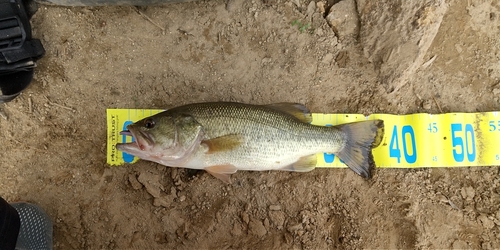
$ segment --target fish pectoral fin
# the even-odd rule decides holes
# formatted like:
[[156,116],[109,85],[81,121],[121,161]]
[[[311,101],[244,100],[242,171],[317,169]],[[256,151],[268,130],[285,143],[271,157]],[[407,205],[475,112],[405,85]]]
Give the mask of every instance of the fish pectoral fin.
[[312,170],[316,167],[317,161],[317,157],[314,153],[313,155],[310,155],[302,157],[296,162],[280,170],[288,171],[301,172],[307,172]]
[[311,123],[312,121],[312,116],[310,112],[304,105],[297,103],[277,103],[273,104],[265,105],[265,106],[285,113],[289,114],[293,116],[299,120],[306,123]]
[[234,149],[241,145],[243,141],[243,137],[239,135],[235,134],[231,134],[227,135],[211,139],[202,141],[208,148],[207,154],[211,154],[216,152],[220,152],[229,151]]
[[219,179],[228,184],[231,184],[230,175],[236,172],[237,170],[235,166],[231,165],[227,164],[229,165],[219,165],[211,166],[204,169],[213,176]]

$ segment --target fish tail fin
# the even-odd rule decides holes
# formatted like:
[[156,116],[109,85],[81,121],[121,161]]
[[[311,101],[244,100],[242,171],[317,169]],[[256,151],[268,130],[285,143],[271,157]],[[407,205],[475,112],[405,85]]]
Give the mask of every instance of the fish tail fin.
[[372,149],[378,146],[382,141],[384,133],[384,124],[383,120],[370,120],[351,123],[337,126],[346,136],[346,143],[342,150],[336,154],[349,168],[358,174],[367,179],[371,178],[371,171],[375,168],[375,164],[372,153]]

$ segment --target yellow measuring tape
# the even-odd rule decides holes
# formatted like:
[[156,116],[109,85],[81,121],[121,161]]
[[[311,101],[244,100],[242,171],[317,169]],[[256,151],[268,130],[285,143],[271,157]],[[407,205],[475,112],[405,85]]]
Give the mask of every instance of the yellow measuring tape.
[[[432,114],[393,115],[387,114],[374,114],[367,117],[361,114],[326,114],[312,113],[313,120],[311,124],[323,126],[332,126],[340,124],[371,119],[383,119],[385,126],[385,134],[381,145],[373,150],[374,158],[377,166],[381,168],[405,168],[438,167],[485,166],[500,166],[500,112],[486,112],[484,113],[453,113],[432,115]],[[116,143],[131,142],[131,137],[119,135],[120,131],[125,130],[127,125],[148,116],[156,114],[164,110],[130,109],[107,109],[107,118],[108,135],[107,142],[107,163],[114,166],[136,162],[137,158],[117,150]],[[335,155],[325,153],[317,154],[318,159],[317,167],[347,167]]]

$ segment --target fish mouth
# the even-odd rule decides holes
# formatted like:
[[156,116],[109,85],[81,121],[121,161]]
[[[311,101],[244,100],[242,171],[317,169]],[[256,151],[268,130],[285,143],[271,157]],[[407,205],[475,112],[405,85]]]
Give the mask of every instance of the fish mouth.
[[154,140],[147,134],[142,131],[129,128],[128,130],[121,131],[119,135],[130,136],[133,138],[133,142],[127,143],[117,143],[116,148],[121,151],[133,153],[133,152],[138,150],[143,151],[148,149],[149,148],[153,147],[154,143]]

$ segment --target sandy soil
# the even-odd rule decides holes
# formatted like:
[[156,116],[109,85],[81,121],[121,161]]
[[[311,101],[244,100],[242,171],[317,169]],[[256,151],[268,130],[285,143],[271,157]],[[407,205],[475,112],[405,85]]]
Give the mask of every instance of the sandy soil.
[[[498,167],[419,169],[381,169],[367,182],[347,169],[317,169],[308,173],[264,172],[239,172],[233,176],[234,185],[227,185],[203,172],[171,168],[143,161],[124,167],[109,167],[106,163],[106,108],[165,108],[200,101],[236,101],[257,104],[280,102],[302,102],[315,112],[340,113],[363,113],[468,112],[500,110],[500,4],[496,1],[422,1],[412,4],[399,1],[349,0],[311,3],[300,0],[228,1],[213,0],[151,7],[59,7],[42,5],[32,20],[34,35],[42,40],[48,54],[39,61],[33,84],[16,100],[1,107],[9,119],[0,119],[0,195],[10,201],[23,200],[40,204],[54,220],[55,249],[125,249],[264,248],[283,249],[436,248],[500,249],[500,172]],[[340,15],[325,19],[331,8]]]

